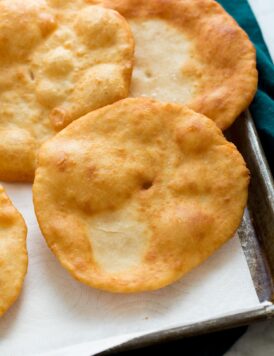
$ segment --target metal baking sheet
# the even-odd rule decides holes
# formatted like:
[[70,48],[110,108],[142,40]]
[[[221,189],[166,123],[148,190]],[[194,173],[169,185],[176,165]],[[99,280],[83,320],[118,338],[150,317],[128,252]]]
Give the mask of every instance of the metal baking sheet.
[[[226,133],[227,138],[234,143],[242,154],[250,171],[251,177],[248,204],[244,214],[243,220],[238,232],[258,297],[261,303],[273,300],[274,292],[273,286],[274,266],[274,188],[273,179],[262,149],[257,132],[250,113],[248,111],[243,114]],[[274,317],[274,305],[270,303],[259,310],[255,310],[193,324],[153,333],[136,338],[100,353],[100,355],[114,354],[120,352],[144,347],[158,343],[162,343],[200,334],[211,332],[242,325],[246,325],[259,320],[268,319]]]

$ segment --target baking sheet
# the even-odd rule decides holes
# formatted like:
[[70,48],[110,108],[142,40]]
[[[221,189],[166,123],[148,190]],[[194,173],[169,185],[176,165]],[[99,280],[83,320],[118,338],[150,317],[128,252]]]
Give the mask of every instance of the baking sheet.
[[63,354],[57,351],[63,348],[73,347],[75,354],[78,347],[77,356],[81,356],[81,344],[89,342],[90,355],[98,344],[102,343],[102,339],[118,336],[122,339],[128,339],[132,333],[143,334],[153,330],[165,329],[175,325],[183,325],[238,312],[244,309],[256,309],[261,307],[258,299],[238,237],[236,236],[224,246],[204,264],[193,271],[180,281],[159,291],[131,295],[111,294],[89,288],[72,279],[68,274],[59,264],[47,247],[42,237],[34,215],[30,185],[15,185],[3,184],[14,203],[24,216],[28,226],[29,269],[23,293],[20,299],[0,321],[0,356],[36,355],[49,352],[53,355]]

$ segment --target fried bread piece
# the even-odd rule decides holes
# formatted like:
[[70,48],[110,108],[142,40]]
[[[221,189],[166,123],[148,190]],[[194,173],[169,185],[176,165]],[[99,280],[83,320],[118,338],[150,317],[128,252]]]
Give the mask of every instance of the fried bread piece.
[[234,234],[241,220],[246,201],[249,176],[245,163],[234,145],[228,142],[212,120],[185,107],[177,104],[163,103],[143,98],[128,98],[97,110],[75,121],[41,147],[33,188],[35,211],[43,234],[49,246],[65,268],[76,278],[90,286],[113,292],[133,292],[158,289],[177,280],[208,257]]
[[0,186],[0,318],[15,301],[20,294],[27,269],[28,259],[26,247],[26,241],[27,229],[24,220],[20,214],[15,208],[5,192],[2,186]]
[[212,0],[86,0],[90,3],[98,4],[117,10],[128,20],[134,35],[136,43],[136,57],[132,80],[131,95],[135,97],[146,96],[163,101],[182,103],[214,120],[218,127],[223,130],[229,127],[237,117],[249,104],[254,96],[257,86],[257,76],[255,50],[247,35],[238,25],[235,21],[219,4]]
[[80,1],[4,0],[0,2],[0,169],[0,179],[8,181],[32,181],[34,176],[36,152],[40,144],[71,122],[90,111],[128,96],[133,61],[134,41],[129,26],[123,17],[113,10],[87,4],[84,0]]

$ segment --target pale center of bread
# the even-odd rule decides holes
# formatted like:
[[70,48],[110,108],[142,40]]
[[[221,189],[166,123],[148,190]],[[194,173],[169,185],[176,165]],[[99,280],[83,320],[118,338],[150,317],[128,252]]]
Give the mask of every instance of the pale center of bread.
[[138,210],[135,205],[135,204],[131,203],[118,210],[100,214],[92,218],[89,225],[90,227],[90,232],[89,236],[92,248],[93,257],[97,265],[104,270],[112,274],[115,273],[129,270],[140,265],[148,246],[150,235],[149,230],[145,223],[140,221],[138,217]]
[[173,26],[165,21],[157,19],[152,20],[131,20],[130,25],[134,35],[136,43],[135,54],[135,67],[133,73],[131,92],[131,97],[148,96],[160,100],[181,103],[185,103],[193,97],[194,93],[194,84],[190,77],[183,74],[183,65],[188,62],[191,55],[191,42],[185,37],[183,33]]

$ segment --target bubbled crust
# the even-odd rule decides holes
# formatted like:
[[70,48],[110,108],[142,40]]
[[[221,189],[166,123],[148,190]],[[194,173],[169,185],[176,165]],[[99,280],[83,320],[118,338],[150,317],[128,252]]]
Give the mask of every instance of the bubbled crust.
[[[161,103],[149,99],[135,98],[123,100],[95,111],[74,122],[42,146],[33,188],[35,211],[43,234],[49,246],[63,265],[74,277],[90,286],[114,292],[132,292],[157,289],[173,282],[202,262],[234,234],[241,220],[246,201],[249,176],[245,163],[233,144],[228,142],[214,123],[203,115],[195,113],[186,107],[175,104]],[[128,251],[131,257],[122,263]]]
[[49,138],[72,121],[88,112],[127,96],[131,77],[134,43],[130,29],[124,18],[115,11],[88,4],[84,1],[50,0],[2,0],[0,4],[0,164],[0,179],[8,181],[32,181],[34,176],[36,152],[42,142]]
[[[182,96],[182,103],[187,104],[190,108],[207,116],[215,121],[218,127],[224,130],[229,127],[238,116],[251,102],[255,94],[257,86],[256,54],[255,49],[245,33],[234,20],[219,4],[211,0],[90,0],[86,2],[99,4],[117,10],[130,22],[152,19],[161,19],[180,30],[194,46],[192,53],[188,61],[182,64],[182,74],[192,80],[197,89],[193,92],[193,98],[186,102]],[[163,55],[170,56],[170,54],[163,49]],[[170,62],[170,66],[175,65]]]
[[0,185],[0,292],[0,318],[10,306],[14,303],[21,291],[24,278],[27,270],[28,256],[27,258],[26,241],[27,229],[24,221],[22,217],[14,207],[4,191],[3,187]]

